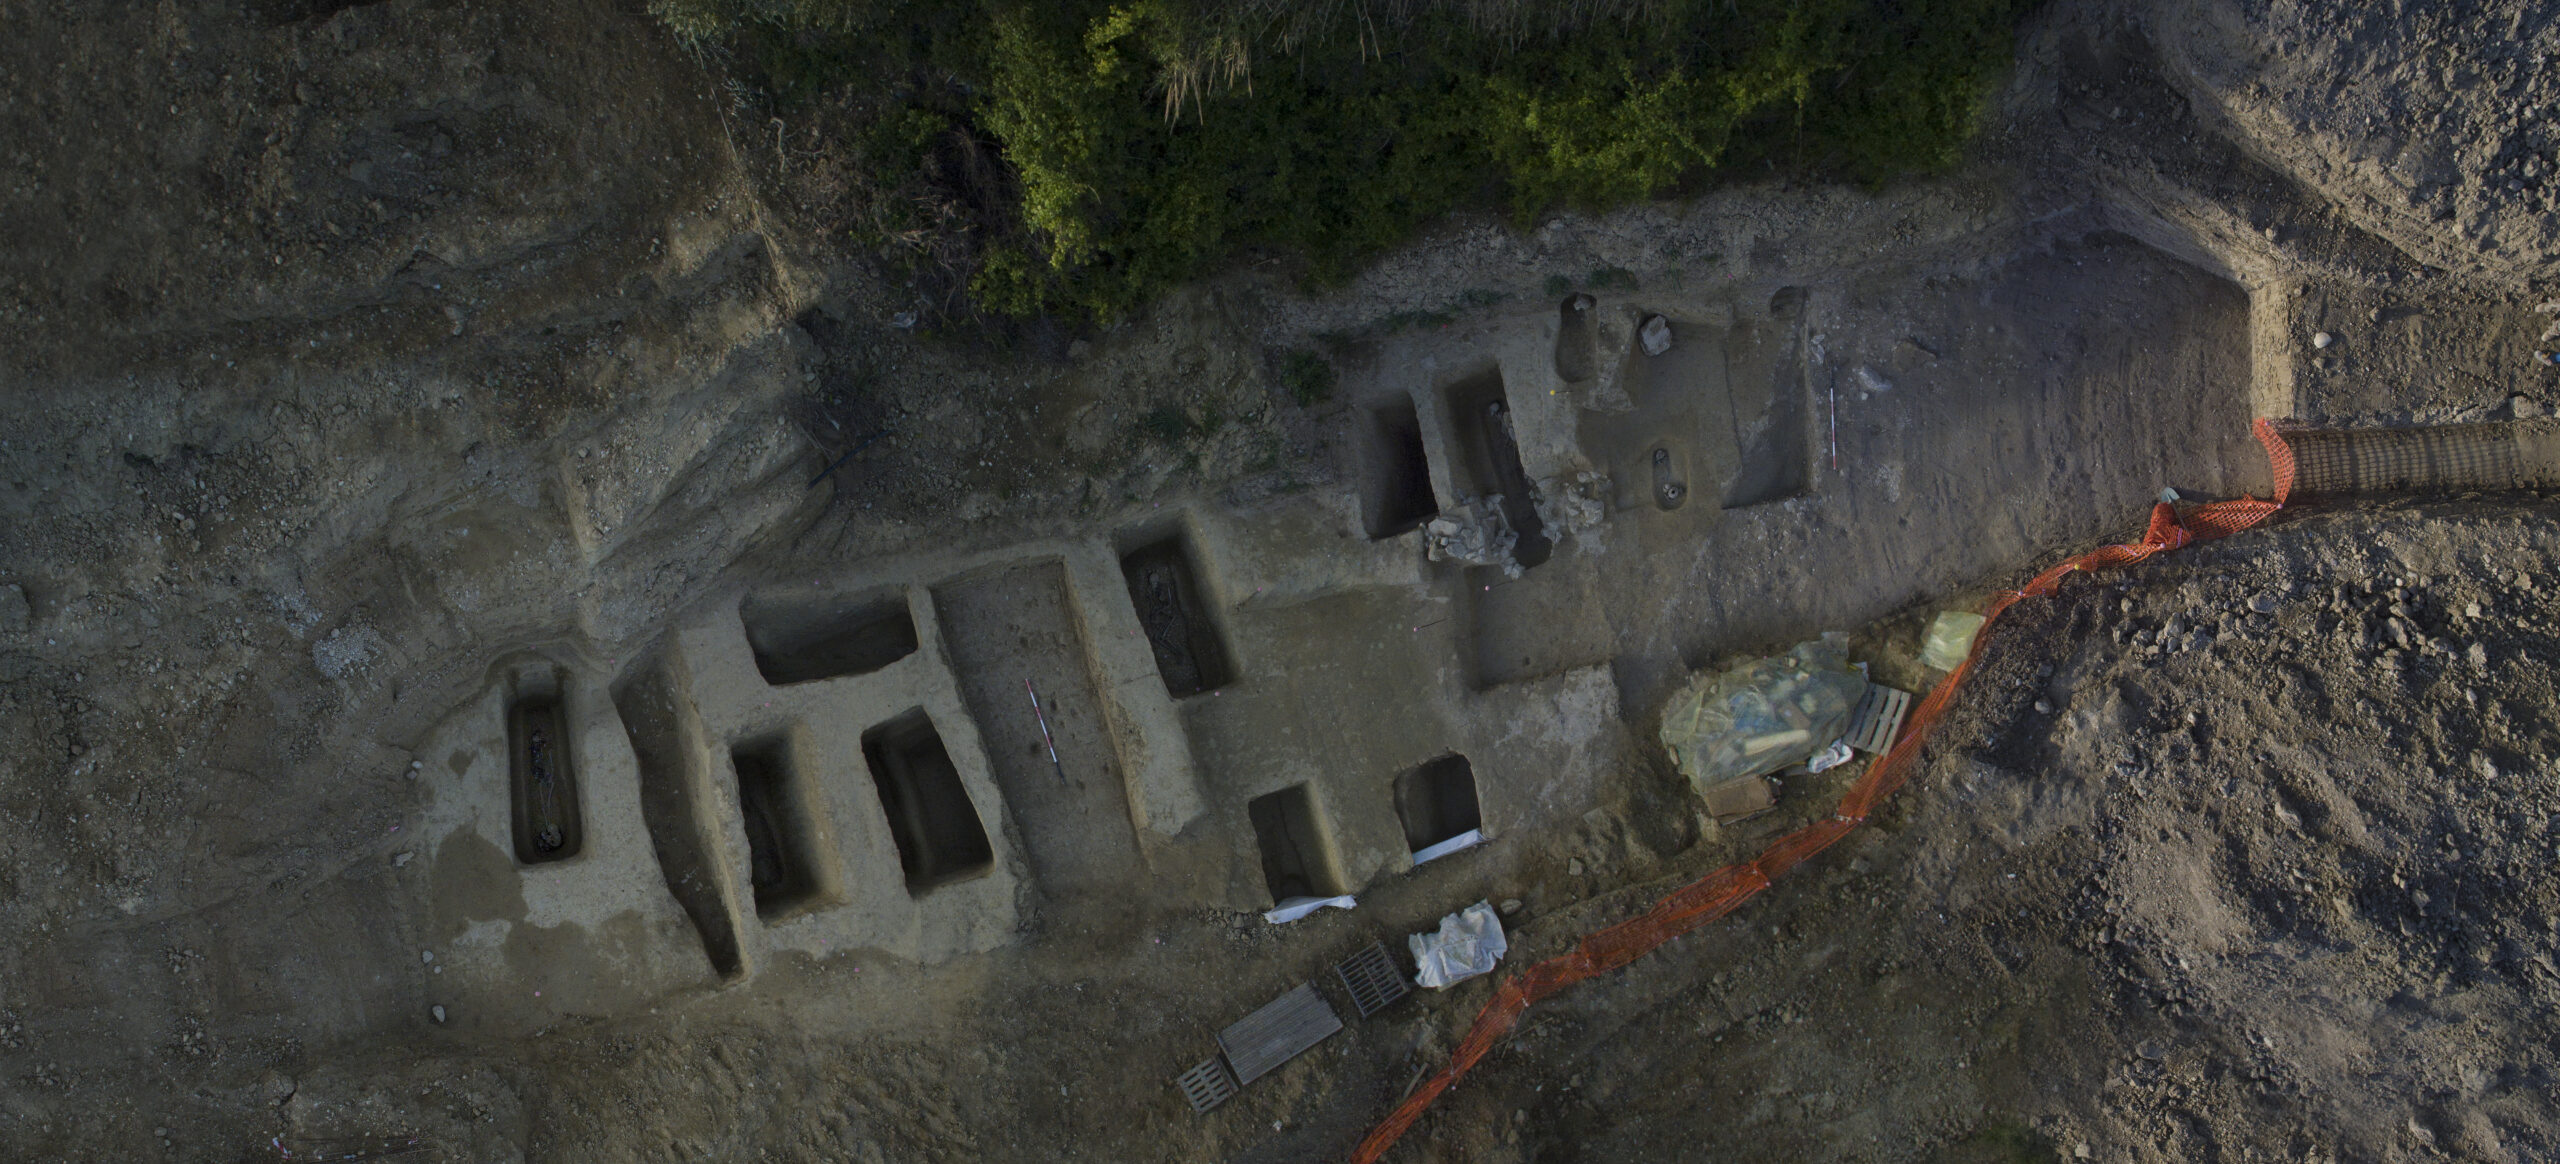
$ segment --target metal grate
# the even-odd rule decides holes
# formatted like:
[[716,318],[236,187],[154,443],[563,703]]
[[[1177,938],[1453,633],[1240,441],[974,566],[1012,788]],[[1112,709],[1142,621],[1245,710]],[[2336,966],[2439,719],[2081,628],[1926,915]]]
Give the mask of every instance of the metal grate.
[[1340,1020],[1310,983],[1304,983],[1219,1033],[1218,1041],[1239,1085],[1248,1084],[1343,1028]]
[[1888,751],[1896,740],[1914,700],[1910,693],[1870,683],[1863,698],[1853,714],[1849,730],[1845,738],[1853,749],[1878,754]]
[[1239,1089],[1239,1084],[1222,1056],[1214,1055],[1181,1074],[1175,1082],[1196,1113],[1205,1113],[1233,1097]]
[[1375,942],[1335,965],[1335,971],[1348,991],[1361,1018],[1366,1019],[1409,993],[1410,987],[1382,943]]

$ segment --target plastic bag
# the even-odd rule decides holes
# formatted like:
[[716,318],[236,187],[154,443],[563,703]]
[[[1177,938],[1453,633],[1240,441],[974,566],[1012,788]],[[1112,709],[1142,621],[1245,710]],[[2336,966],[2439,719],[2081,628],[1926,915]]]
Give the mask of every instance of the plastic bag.
[[1417,963],[1417,985],[1435,989],[1490,972],[1507,950],[1507,939],[1496,913],[1488,902],[1481,901],[1457,913],[1444,916],[1437,933],[1411,934],[1407,944]]
[[1799,645],[1785,655],[1756,659],[1726,671],[1698,677],[1672,697],[1664,712],[1660,736],[1678,768],[1700,791],[1740,777],[1771,773],[1803,759],[1842,736],[1868,681],[1847,661],[1847,636],[1836,632]]
[[1983,615],[1947,610],[1937,615],[1927,630],[1920,660],[1923,665],[1942,671],[1952,671],[1968,657],[1974,639],[1986,621]]

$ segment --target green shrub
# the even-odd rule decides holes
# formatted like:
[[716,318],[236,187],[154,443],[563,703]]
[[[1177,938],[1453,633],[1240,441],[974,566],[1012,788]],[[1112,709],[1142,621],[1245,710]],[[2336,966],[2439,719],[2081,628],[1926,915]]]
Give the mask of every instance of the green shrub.
[[1315,352],[1306,350],[1292,350],[1285,355],[1281,363],[1280,376],[1293,401],[1301,407],[1312,407],[1330,401],[1337,382],[1337,373],[1332,364]]
[[1586,276],[1586,284],[1594,290],[1632,291],[1638,288],[1638,281],[1633,272],[1621,267],[1609,266],[1595,269]]
[[[1120,317],[1162,290],[1252,254],[1283,257],[1311,285],[1337,281],[1438,216],[1465,206],[1502,207],[1521,223],[1554,206],[1601,208],[1693,189],[1723,164],[1765,160],[1838,174],[1870,185],[1955,162],[1987,91],[2005,67],[2021,0],[1665,0],[1581,6],[1421,3],[1388,16],[1315,0],[1056,0],[1035,4],[996,0],[654,0],[653,11],[694,44],[719,42],[777,104],[822,92],[853,95],[871,123],[851,149],[877,208],[857,214],[857,238],[910,269],[949,269],[981,310],[1098,322]],[[980,186],[956,193],[944,152],[996,149],[1008,170],[1000,197]]]
[[1179,446],[1195,432],[1195,426],[1187,413],[1174,406],[1158,406],[1151,409],[1140,418],[1139,427],[1145,435],[1168,447]]

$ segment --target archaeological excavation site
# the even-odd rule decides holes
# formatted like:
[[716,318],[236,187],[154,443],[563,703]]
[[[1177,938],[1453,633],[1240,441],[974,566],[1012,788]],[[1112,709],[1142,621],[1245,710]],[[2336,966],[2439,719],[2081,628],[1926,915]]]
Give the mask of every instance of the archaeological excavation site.
[[2509,1162],[2560,1160],[2560,136],[2548,0],[1606,0],[1579,6],[1504,1],[274,0],[159,5],[7,3],[0,84],[0,1160],[1139,1162]]

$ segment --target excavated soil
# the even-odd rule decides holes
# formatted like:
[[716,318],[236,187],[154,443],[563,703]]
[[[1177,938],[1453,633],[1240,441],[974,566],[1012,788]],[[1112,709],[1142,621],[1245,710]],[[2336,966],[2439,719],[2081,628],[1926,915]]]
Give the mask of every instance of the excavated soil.
[[[2555,564],[2550,501],[2481,500],[2368,507],[2296,507],[2270,528],[2188,550],[2017,608],[1995,631],[1985,668],[1934,738],[1925,767],[1891,811],[1730,920],[1545,1004],[1418,1134],[1445,1145],[1445,1159],[2540,1160],[2560,1150],[2549,1094],[2559,884],[2547,856],[2560,799],[2545,778],[2560,627],[2547,614]],[[1793,790],[1770,835],[1823,810],[1830,789]]]

